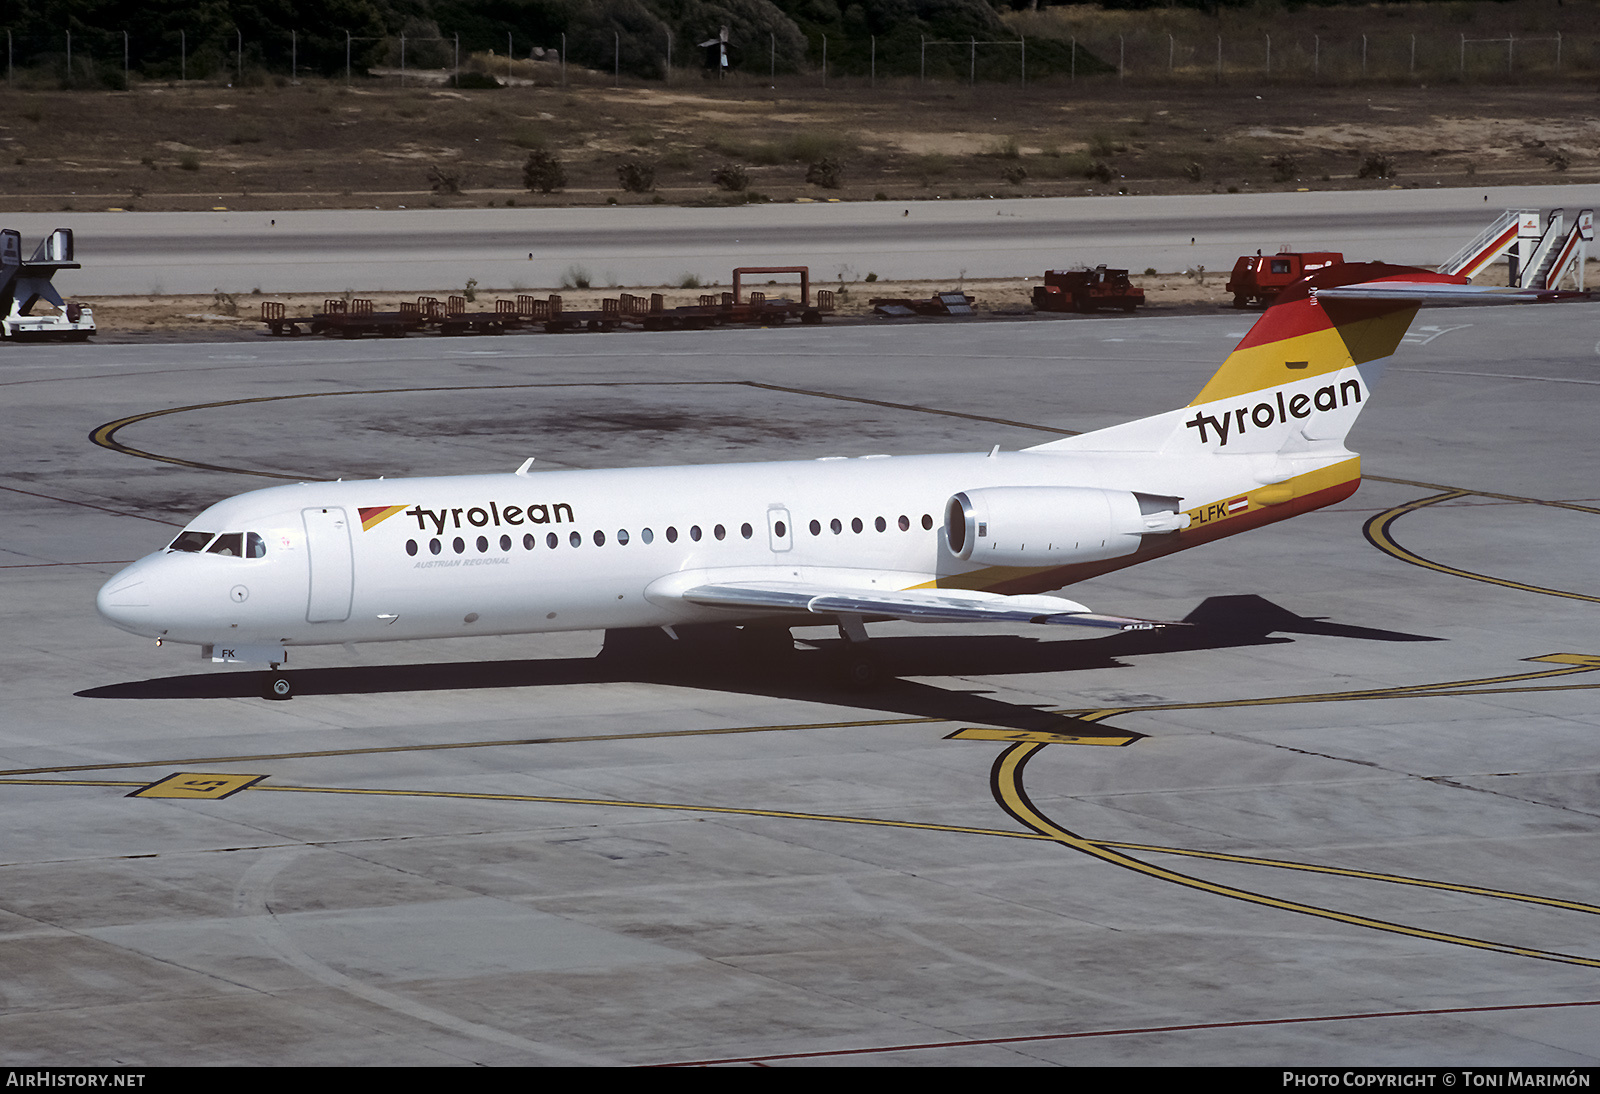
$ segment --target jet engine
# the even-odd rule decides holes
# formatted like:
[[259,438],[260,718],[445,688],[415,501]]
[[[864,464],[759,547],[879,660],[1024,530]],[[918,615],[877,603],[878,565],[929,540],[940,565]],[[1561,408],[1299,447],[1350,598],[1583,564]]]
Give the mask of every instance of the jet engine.
[[981,488],[954,494],[946,505],[945,528],[948,549],[959,559],[990,565],[1035,566],[1113,559],[1135,553],[1144,536],[1173,533],[1189,525],[1189,517],[1178,509],[1181,498],[1088,487],[1037,486]]

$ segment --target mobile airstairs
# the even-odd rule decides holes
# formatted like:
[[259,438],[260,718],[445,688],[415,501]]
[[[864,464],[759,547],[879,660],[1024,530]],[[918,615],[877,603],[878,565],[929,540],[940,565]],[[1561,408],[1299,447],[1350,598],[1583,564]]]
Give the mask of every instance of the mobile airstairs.
[[1542,219],[1538,210],[1507,210],[1492,224],[1438,269],[1440,273],[1457,274],[1472,278],[1504,254],[1509,258],[1509,286],[1521,288],[1555,289],[1569,275],[1579,291],[1584,291],[1584,268],[1589,243],[1595,238],[1593,210],[1583,209],[1568,228],[1562,209],[1555,209]]

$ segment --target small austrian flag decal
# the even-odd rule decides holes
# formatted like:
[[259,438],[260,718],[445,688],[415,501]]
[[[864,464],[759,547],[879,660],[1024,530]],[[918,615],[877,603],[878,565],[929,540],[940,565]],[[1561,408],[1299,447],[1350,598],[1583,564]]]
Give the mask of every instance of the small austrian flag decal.
[[396,514],[405,510],[406,505],[394,505],[396,506],[373,507],[369,508],[365,507],[358,509],[364,531],[370,530],[379,523]]
[[1248,496],[1241,496],[1226,502],[1226,513],[1230,516],[1245,512],[1249,508]]

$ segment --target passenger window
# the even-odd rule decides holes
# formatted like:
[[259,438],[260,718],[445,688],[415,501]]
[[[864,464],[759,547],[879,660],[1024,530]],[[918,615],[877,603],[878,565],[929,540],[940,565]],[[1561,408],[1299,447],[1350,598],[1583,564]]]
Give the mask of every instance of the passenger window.
[[669,526],[666,530],[666,538],[669,543],[675,543],[678,537],[678,533],[675,527]]
[[479,553],[486,553],[489,545],[487,537],[479,536],[476,540],[476,547]]
[[647,545],[651,544],[653,541],[653,531],[647,527],[641,530],[641,538],[643,543]]
[[626,545],[629,541],[629,533],[625,530],[619,529],[616,534],[616,538],[618,545]]
[[725,538],[726,532],[724,526],[718,523],[714,528],[714,535],[716,540],[721,541]]
[[592,540],[595,546],[603,546],[605,542],[605,536],[603,531],[597,530],[593,534]]
[[462,554],[466,548],[463,539],[460,537],[455,537],[453,540],[452,546],[455,553]]
[[691,526],[690,533],[690,537],[692,541],[697,542],[702,538],[701,528],[696,524],[695,526]]
[[580,546],[582,542],[581,534],[575,531],[570,533],[569,538],[570,545],[575,548]]
[[858,534],[862,532],[863,528],[863,523],[859,517],[852,519],[851,524],[852,531]]
[[910,526],[909,518],[905,515],[901,515],[898,519],[898,527],[903,532],[909,530]]
[[406,544],[406,550],[408,555],[415,556],[418,550],[418,543],[414,540],[408,540]]
[[876,530],[880,533],[884,532],[886,529],[886,521],[881,515],[875,519],[874,525]]
[[809,531],[814,536],[820,535],[821,531],[821,525],[816,519],[809,522]]
[[246,540],[247,552],[247,557],[254,559],[266,557],[266,548],[264,538],[257,533],[249,532]]
[[559,537],[554,533],[552,532],[547,534],[546,541],[549,548],[553,549],[557,547],[559,543]]
[[212,532],[184,531],[169,546],[170,550],[193,553],[197,553],[203,551],[207,543],[216,535]]
[[502,535],[499,542],[501,551],[509,551],[512,546],[512,541],[509,535]]
[[836,517],[830,521],[830,529],[836,536],[842,532],[842,524]]
[[532,550],[536,547],[537,539],[533,534],[528,533],[523,536],[522,544],[525,550]]
[[227,533],[218,536],[207,552],[225,556],[238,557],[243,557],[243,533]]
[[933,521],[931,515],[928,514],[924,514],[921,519],[922,528],[925,530],[931,530],[933,527]]
[[430,540],[429,545],[430,554],[436,555],[440,554],[442,547],[441,541],[436,538]]

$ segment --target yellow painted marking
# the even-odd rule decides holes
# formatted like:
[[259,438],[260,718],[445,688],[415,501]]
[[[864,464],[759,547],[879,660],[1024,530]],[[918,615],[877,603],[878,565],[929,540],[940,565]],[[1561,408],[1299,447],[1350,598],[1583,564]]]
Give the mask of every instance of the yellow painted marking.
[[1067,846],[1101,860],[1162,881],[1240,901],[1357,926],[1478,949],[1583,966],[1600,968],[1600,959],[1501,943],[1415,927],[1274,897],[1200,879],[1138,860],[1111,846],[1088,840],[1055,823],[1034,808],[1023,789],[1021,775],[1027,760],[1045,745],[1029,743],[1011,746],[997,760],[992,781],[998,802],[1022,824]]
[[972,740],[1014,742],[1035,742],[1045,744],[1069,744],[1107,746],[1127,746],[1142,736],[1133,734],[1115,736],[1103,735],[1093,736],[1075,735],[1056,732],[970,727],[958,730],[947,736],[946,740]]
[[143,451],[116,440],[115,435],[121,429],[148,420],[179,413],[243,405],[327,397],[461,391],[482,391],[582,387],[739,386],[991,423],[1065,436],[1076,435],[1077,431],[975,414],[751,381],[715,381],[571,382],[439,386],[305,392],[282,395],[253,397],[174,407],[132,415],[103,424],[92,431],[88,438],[95,444],[129,456],[194,468],[294,481],[309,480],[315,476],[294,475],[205,463]]
[[[1060,842],[1056,835],[1032,831],[1020,831],[850,816],[677,803],[487,793],[253,784],[246,789],[269,792],[347,794],[384,797],[439,798],[677,811],[691,811],[935,831],[1000,838]],[[1098,848],[1188,857],[1346,877],[1468,894],[1600,915],[1600,905],[1408,876],[1170,846],[1091,840],[1087,842]],[[49,779],[12,778],[0,780],[0,785],[46,786],[136,787],[142,784],[128,780]]]
[[239,792],[265,779],[268,775],[178,772],[134,791],[127,797],[201,799],[218,800]]
[[1475,492],[1460,490],[1452,490],[1396,507],[1372,517],[1364,527],[1364,533],[1369,542],[1382,551],[1404,562],[1450,575],[1527,592],[1600,604],[1600,597],[1513,581],[1473,572],[1431,561],[1406,549],[1393,538],[1390,528],[1399,517],[1421,508],[1461,498]]

